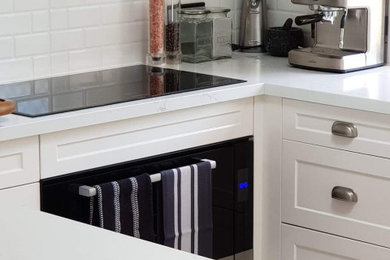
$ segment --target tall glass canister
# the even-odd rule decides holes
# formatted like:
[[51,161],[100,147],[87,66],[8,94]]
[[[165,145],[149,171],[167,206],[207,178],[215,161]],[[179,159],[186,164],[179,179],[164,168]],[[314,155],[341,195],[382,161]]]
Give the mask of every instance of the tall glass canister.
[[213,20],[213,43],[212,58],[215,59],[232,58],[232,18],[228,17],[228,14],[231,10],[227,8],[213,7],[206,8],[211,12],[207,16]]
[[165,26],[164,21],[164,4],[165,0],[149,0],[149,51],[147,57],[147,63],[151,65],[161,65],[165,63],[164,37],[164,30]]
[[166,61],[169,64],[177,64],[181,63],[181,58],[180,35],[180,22],[179,15],[180,17],[181,0],[165,0],[166,8],[165,31],[165,39]]
[[212,20],[206,16],[211,12],[204,9],[188,9],[182,9],[181,14],[180,35],[181,47],[183,55],[182,57],[183,61],[191,63],[196,63],[209,61],[211,60],[212,44]]

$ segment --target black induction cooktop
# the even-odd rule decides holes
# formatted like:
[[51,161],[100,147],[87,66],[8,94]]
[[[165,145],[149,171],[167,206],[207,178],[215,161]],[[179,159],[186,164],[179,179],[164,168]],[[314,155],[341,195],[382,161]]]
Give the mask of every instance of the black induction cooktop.
[[16,103],[16,114],[31,117],[36,117],[77,110],[148,98],[153,97],[201,89],[241,83],[246,82],[241,80],[183,71],[153,67],[142,65],[133,66],[94,72],[58,77],[18,83],[9,84],[0,86],[0,97],[12,100]]

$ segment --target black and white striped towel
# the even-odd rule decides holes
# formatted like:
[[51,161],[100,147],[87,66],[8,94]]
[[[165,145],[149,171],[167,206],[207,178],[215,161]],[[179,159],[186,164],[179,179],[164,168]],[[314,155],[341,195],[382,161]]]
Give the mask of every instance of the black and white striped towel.
[[212,257],[212,234],[213,230],[212,219],[212,197],[211,174],[211,166],[209,162],[201,162],[201,163],[162,172],[163,210],[164,238],[164,244],[171,247],[207,257]]
[[97,198],[91,197],[90,223],[103,228],[124,234],[150,241],[154,241],[153,203],[152,198],[152,185],[149,175],[145,174],[139,176],[93,186],[97,189]]

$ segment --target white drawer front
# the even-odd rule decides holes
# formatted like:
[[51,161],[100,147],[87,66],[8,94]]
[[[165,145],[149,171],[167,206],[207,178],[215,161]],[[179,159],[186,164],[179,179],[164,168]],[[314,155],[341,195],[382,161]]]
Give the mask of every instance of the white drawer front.
[[253,98],[252,98],[182,110],[145,117],[71,130],[41,136],[41,170],[42,178],[46,178],[88,169],[170,152],[241,137],[253,134]]
[[[390,247],[390,160],[381,158],[300,143],[291,141],[283,141],[282,198],[282,222],[289,223],[373,243],[384,246]],[[332,199],[332,189],[337,186],[351,188],[357,195],[358,199],[356,203]]]
[[6,189],[0,190],[0,206],[1,204],[3,209],[5,204],[9,204],[12,206],[22,207],[26,207],[30,209],[40,210],[40,187],[39,183],[30,184]]
[[[329,106],[286,99],[283,102],[283,138],[291,140],[299,141],[347,150],[390,158],[390,116],[382,114],[349,109]],[[358,137],[354,138],[350,138],[338,136],[332,134],[332,126],[335,121],[341,121],[355,124],[358,131]]]
[[390,250],[380,247],[331,235],[282,224],[282,260],[386,260],[390,259]]
[[38,136],[23,138],[4,142],[0,142],[0,189],[6,188],[39,181],[39,145]]

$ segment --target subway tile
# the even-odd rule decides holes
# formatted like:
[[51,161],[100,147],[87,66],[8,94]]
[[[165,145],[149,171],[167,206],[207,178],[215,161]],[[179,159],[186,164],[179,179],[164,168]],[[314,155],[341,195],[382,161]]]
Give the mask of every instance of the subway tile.
[[101,53],[99,49],[88,49],[90,50],[72,51],[69,54],[69,70],[72,72],[79,72],[79,71],[95,69],[99,67],[101,62]]
[[55,9],[50,11],[50,25],[52,30],[65,29],[68,27],[68,16],[67,9]]
[[35,32],[44,31],[48,31],[50,26],[50,22],[49,13],[48,11],[42,11],[38,12],[35,12],[31,15],[33,15],[33,31]]
[[29,13],[18,13],[14,14],[0,15],[0,36],[3,35],[12,35],[24,33],[27,33],[31,31],[32,24],[31,23],[31,14]]
[[0,38],[0,59],[9,58],[13,57],[14,55],[14,41],[12,37],[4,37]]
[[83,27],[90,26],[99,25],[101,20],[101,16],[100,7],[98,6],[93,6],[89,7],[71,8],[68,11],[68,23],[69,27],[73,28],[78,27]]
[[50,6],[53,7],[66,7],[77,6],[81,6],[83,5],[85,0],[50,0]]
[[102,66],[107,67],[113,67],[118,66],[129,63],[130,62],[132,57],[131,55],[133,46],[131,45],[115,45],[113,46],[109,46],[104,48],[103,47],[101,52],[102,54]]
[[[27,11],[36,10],[47,9],[49,6],[49,0],[14,0],[14,7],[16,11]],[[0,0],[2,1],[4,0]]]
[[51,55],[51,74],[54,75],[62,75],[68,73],[69,69],[69,64],[68,53],[64,52],[66,53],[56,53]]
[[23,36],[19,36],[15,37],[15,55],[18,56],[24,56],[31,55],[48,53],[50,49],[50,42],[49,33],[41,33],[39,34],[35,34]]
[[13,11],[13,0],[1,0],[0,3],[0,13],[8,13]]
[[102,27],[94,27],[92,28],[86,28],[85,31],[85,46],[88,47],[94,47],[104,45],[106,41],[105,42],[105,38],[109,38],[104,33],[104,31]]
[[61,31],[51,32],[51,45],[52,51],[56,52],[60,51],[71,50],[82,48],[84,47],[84,37],[83,30],[81,29],[77,29],[75,30],[71,30]]
[[28,80],[33,78],[33,65],[32,60],[29,56],[28,58],[16,59],[6,60],[0,61],[0,82],[4,83],[9,82],[17,81]]
[[51,59],[49,55],[45,55],[43,56],[37,56],[33,58],[34,76],[38,78],[49,77],[51,74]]
[[102,6],[102,20],[104,24],[115,23],[124,22],[128,22],[132,20],[132,15],[137,12],[132,13],[132,7],[133,9],[135,5],[140,5],[136,3],[115,3],[117,4],[106,5]]

